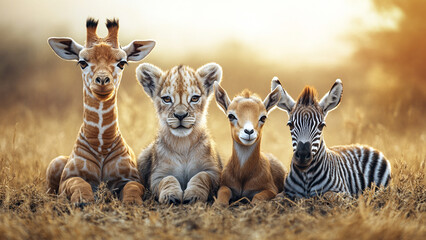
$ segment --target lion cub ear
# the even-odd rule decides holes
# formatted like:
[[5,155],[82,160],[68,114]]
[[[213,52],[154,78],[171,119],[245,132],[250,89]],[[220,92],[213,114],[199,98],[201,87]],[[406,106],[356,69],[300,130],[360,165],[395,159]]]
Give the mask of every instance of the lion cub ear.
[[196,72],[204,87],[207,96],[209,96],[213,91],[213,86],[214,82],[220,82],[222,78],[222,70],[221,66],[215,63],[208,63],[201,67],[196,70]]
[[143,63],[138,66],[136,70],[136,75],[139,82],[142,86],[147,94],[152,98],[154,97],[155,91],[156,88],[161,77],[163,73],[163,71],[159,68],[151,64],[147,63]]

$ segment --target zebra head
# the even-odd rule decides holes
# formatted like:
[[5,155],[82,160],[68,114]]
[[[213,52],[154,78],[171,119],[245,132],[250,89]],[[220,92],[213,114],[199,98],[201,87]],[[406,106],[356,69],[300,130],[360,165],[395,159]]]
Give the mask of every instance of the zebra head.
[[[281,98],[277,106],[287,112],[289,116],[289,120],[287,124],[289,126],[292,139],[293,151],[293,156],[292,161],[296,167],[302,170],[306,170],[310,165],[317,152],[321,142],[322,131],[325,125],[325,119],[328,112],[336,108],[339,104],[341,100],[343,90],[343,86],[341,80],[337,79],[329,92],[318,102],[316,89],[306,86],[296,101],[281,87]],[[281,84],[276,76],[272,80],[271,88],[274,89]]]

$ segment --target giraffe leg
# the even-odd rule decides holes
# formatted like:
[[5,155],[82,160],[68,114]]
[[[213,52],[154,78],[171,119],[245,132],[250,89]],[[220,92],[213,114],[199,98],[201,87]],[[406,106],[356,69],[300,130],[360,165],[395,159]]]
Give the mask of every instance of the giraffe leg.
[[214,204],[216,206],[228,206],[232,195],[232,192],[230,188],[226,186],[221,186],[218,191],[218,196]]
[[252,198],[252,203],[257,203],[263,201],[269,200],[273,198],[277,195],[277,193],[271,190],[264,190],[254,195],[253,200]]
[[191,178],[184,193],[183,202],[184,204],[191,203],[198,201],[206,202],[208,198],[211,187],[211,182],[210,177],[208,173],[203,171],[198,173]]
[[61,193],[65,193],[68,198],[70,198],[71,202],[74,203],[89,202],[93,202],[94,200],[94,195],[90,184],[83,179],[79,177],[72,177],[67,179],[60,184],[60,189],[59,189]]
[[62,172],[69,158],[68,156],[59,156],[51,161],[46,171],[47,191],[48,194],[56,194],[58,191]]
[[135,181],[130,181],[128,182],[127,182],[123,189],[121,193],[121,198],[124,204],[125,203],[131,203],[142,204],[142,197],[144,193],[145,189],[142,184],[139,183]]
[[179,181],[173,176],[167,176],[161,180],[158,186],[159,190],[159,197],[158,201],[161,203],[171,203],[178,204],[182,202],[182,198],[183,192],[180,185]]

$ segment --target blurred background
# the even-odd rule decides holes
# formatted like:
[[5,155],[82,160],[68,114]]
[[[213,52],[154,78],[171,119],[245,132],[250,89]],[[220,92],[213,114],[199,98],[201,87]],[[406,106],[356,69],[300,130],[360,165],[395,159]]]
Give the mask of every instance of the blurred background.
[[[328,115],[325,137],[328,146],[353,143],[369,144],[382,150],[392,161],[403,157],[405,152],[415,153],[426,144],[426,16],[426,0],[338,0],[320,1],[314,0],[286,1],[193,1],[142,1],[138,0],[116,1],[46,1],[2,0],[0,12],[0,131],[0,149],[17,149],[30,151],[23,158],[29,161],[35,158],[45,164],[58,155],[66,155],[70,153],[82,121],[82,82],[80,70],[76,63],[59,59],[47,44],[47,37],[70,37],[84,45],[86,17],[100,18],[98,33],[102,37],[108,32],[103,24],[106,18],[120,18],[119,38],[123,46],[136,39],[153,39],[158,42],[151,54],[143,60],[166,70],[178,64],[189,65],[195,69],[208,62],[218,62],[224,70],[222,85],[230,95],[235,95],[245,88],[249,88],[264,98],[270,90],[270,80],[277,75],[289,94],[296,98],[306,84],[316,87],[321,98],[340,77],[344,85],[344,94],[340,107]],[[130,63],[125,69],[119,93],[119,117],[121,132],[136,154],[154,139],[157,125],[155,111],[150,100],[136,81],[135,69],[139,63]],[[274,153],[288,168],[292,151],[286,113],[276,109],[270,115],[263,134],[263,151]],[[212,100],[209,108],[208,127],[220,153],[226,162],[231,152],[231,138],[227,119]],[[405,161],[424,161],[426,152],[420,151]]]

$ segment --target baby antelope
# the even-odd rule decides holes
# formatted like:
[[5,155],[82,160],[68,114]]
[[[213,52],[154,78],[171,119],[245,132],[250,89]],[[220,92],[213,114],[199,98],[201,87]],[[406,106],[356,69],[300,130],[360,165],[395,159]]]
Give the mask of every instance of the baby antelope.
[[216,101],[220,107],[229,118],[231,129],[231,133],[233,140],[233,151],[230,159],[222,172],[220,186],[215,204],[223,206],[229,205],[230,200],[234,201],[244,197],[250,199],[253,203],[264,200],[270,200],[283,190],[285,171],[283,167],[273,155],[260,152],[261,139],[263,126],[267,118],[267,114],[273,109],[280,99],[280,86],[273,90],[262,103],[260,98],[246,90],[236,97],[231,102],[225,90],[216,82],[215,85],[215,95]]

